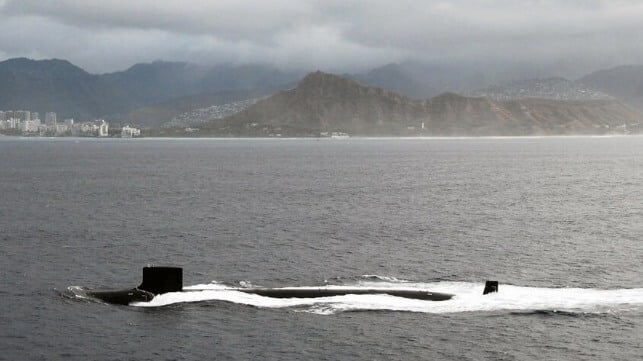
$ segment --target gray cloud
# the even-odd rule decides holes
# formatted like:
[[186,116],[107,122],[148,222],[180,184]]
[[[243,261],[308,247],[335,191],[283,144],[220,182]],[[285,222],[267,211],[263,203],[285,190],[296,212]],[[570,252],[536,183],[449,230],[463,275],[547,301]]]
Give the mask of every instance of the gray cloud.
[[4,28],[0,35],[0,56],[6,57],[65,58],[94,72],[111,71],[124,68],[134,63],[162,59],[208,63],[225,62],[270,62],[285,67],[334,70],[356,70],[407,59],[439,63],[529,64],[567,64],[580,69],[618,65],[624,63],[643,63],[643,47],[638,46],[643,35],[643,4],[638,1],[616,0],[556,1],[550,0],[447,0],[430,2],[405,0],[342,1],[284,0],[259,1],[203,0],[128,1],[121,0],[84,1],[66,0],[0,0],[0,22]]

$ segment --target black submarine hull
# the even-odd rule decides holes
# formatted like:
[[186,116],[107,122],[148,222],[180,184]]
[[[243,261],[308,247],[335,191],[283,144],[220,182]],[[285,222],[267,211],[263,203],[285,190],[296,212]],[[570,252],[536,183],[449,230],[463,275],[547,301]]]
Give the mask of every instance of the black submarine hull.
[[87,295],[107,303],[121,305],[128,305],[135,302],[150,302],[155,296],[153,293],[135,288],[132,289],[122,290],[97,290],[87,291]]
[[[153,267],[149,266],[143,268],[143,282],[137,288],[122,290],[89,290],[87,295],[111,304],[128,305],[135,302],[149,302],[157,295],[170,292],[183,292],[183,286],[182,267]],[[347,288],[312,287],[308,288],[231,288],[231,290],[273,298],[314,298],[350,295],[376,295],[381,294],[404,298],[431,301],[444,301],[453,298],[452,294],[433,292],[426,290],[396,289],[384,288]],[[498,281],[487,281],[485,287],[484,294],[498,292]]]
[[91,290],[87,291],[87,295],[107,303],[121,305],[126,305],[137,302],[150,302],[156,295],[171,292],[178,292],[182,291],[183,285],[182,268],[176,267],[163,267],[149,266],[143,268],[143,282],[137,287],[131,289],[119,290]]

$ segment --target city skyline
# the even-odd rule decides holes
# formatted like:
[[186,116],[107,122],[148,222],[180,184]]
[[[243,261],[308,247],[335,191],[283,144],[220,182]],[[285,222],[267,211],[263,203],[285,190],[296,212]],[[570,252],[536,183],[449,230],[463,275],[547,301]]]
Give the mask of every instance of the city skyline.
[[[73,118],[67,118],[60,122],[57,121],[57,114],[54,112],[46,112],[43,122],[39,117],[39,113],[26,110],[0,110],[0,135],[3,131],[13,133],[18,132],[23,135],[72,136],[91,136],[104,137],[109,136],[109,123],[102,119],[97,119],[90,121],[75,122]],[[140,129],[127,125],[122,128],[122,136],[126,136],[131,137],[140,135]]]

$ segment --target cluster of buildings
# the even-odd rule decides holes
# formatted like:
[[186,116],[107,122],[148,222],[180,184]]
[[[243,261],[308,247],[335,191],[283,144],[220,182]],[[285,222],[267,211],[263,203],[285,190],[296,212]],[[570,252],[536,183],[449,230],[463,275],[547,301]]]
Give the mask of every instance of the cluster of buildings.
[[244,110],[255,103],[260,99],[249,99],[247,100],[237,101],[218,105],[214,105],[209,107],[196,109],[184,113],[174,118],[169,122],[163,125],[164,128],[183,127],[188,127],[208,122],[213,119],[221,119],[231,115],[235,114]]
[[122,138],[126,138],[139,137],[141,134],[141,130],[137,128],[127,125],[121,128],[121,136]]
[[85,136],[104,137],[108,136],[109,125],[105,120],[101,119],[79,123],[75,123],[73,119],[65,119],[61,122],[57,121],[57,116],[55,112],[46,112],[44,118],[44,122],[40,120],[40,113],[21,110],[16,111],[0,111],[0,131],[11,131],[25,135],[64,136]]

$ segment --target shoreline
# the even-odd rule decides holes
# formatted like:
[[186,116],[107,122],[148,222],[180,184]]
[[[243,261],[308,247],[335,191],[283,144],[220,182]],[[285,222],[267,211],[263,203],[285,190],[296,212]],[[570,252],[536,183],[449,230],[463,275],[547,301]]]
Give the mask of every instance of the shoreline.
[[643,134],[625,134],[591,135],[586,134],[580,135],[528,135],[506,136],[352,136],[348,138],[339,139],[327,137],[136,137],[132,138],[108,137],[40,137],[13,135],[6,135],[0,134],[0,139],[9,140],[23,140],[38,141],[42,140],[75,141],[123,141],[125,142],[147,140],[224,140],[228,141],[247,140],[272,140],[276,141],[291,140],[300,140],[323,141],[342,142],[354,140],[473,140],[477,139],[484,140],[527,139],[554,139],[577,138],[594,138],[598,139],[615,138],[632,138],[643,137]]

